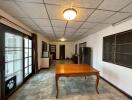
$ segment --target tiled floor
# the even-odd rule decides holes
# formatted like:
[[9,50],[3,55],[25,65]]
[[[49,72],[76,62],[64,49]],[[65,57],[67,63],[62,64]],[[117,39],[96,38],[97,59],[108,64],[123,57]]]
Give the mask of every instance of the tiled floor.
[[[60,89],[59,96],[58,100],[131,100],[117,90],[101,79],[100,78],[99,86],[99,90],[100,94],[99,95],[96,93],[95,86],[95,77],[87,77],[86,81],[84,77],[72,77],[67,78],[63,77],[65,78],[60,78],[59,83],[59,91]],[[56,60],[52,65],[50,69],[42,70],[42,71],[31,78],[18,90],[8,99],[11,100],[51,100],[56,99],[55,97],[56,93],[55,80],[55,64],[58,63],[73,63],[70,61],[62,61]]]

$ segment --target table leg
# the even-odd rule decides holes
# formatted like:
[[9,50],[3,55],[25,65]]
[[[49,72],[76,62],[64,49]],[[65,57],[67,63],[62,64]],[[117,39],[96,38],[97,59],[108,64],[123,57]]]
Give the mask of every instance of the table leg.
[[56,98],[58,98],[58,91],[59,93],[58,86],[58,80],[59,78],[56,74],[55,80],[56,78],[56,87],[57,93],[56,94]]
[[96,75],[96,90],[99,95],[98,87],[99,79],[99,75]]
[[85,79],[86,81],[86,77],[85,75]]

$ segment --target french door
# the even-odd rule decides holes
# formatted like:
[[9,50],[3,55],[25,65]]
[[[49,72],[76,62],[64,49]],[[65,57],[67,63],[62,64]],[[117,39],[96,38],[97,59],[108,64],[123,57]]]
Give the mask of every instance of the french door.
[[31,38],[25,37],[24,40],[24,78],[26,78],[32,74],[32,42]]
[[17,35],[13,34],[10,32],[5,32],[5,92],[7,95],[18,86],[23,82],[23,40],[22,36]]
[[31,75],[33,71],[32,61],[32,37],[30,36],[28,36],[16,30],[2,24],[0,24],[0,99],[5,100],[6,96],[7,97],[15,91],[20,85],[24,83],[24,81],[28,79]]

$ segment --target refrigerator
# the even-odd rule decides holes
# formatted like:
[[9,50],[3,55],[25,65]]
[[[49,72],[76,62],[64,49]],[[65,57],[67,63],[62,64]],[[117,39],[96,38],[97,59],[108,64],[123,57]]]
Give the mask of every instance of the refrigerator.
[[91,65],[91,48],[89,47],[80,47],[79,50],[79,63],[82,64],[86,64]]

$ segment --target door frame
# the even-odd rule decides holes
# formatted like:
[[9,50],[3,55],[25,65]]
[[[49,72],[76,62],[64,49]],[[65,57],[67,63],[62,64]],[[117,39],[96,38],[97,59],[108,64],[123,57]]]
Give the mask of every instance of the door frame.
[[[55,53],[55,59],[52,60],[56,60],[56,45],[50,44],[49,43],[49,48],[50,54]],[[51,47],[54,46],[55,46],[55,52],[51,52]]]
[[[0,84],[1,82],[2,86],[0,86],[0,100],[2,99],[3,100],[7,100],[7,98],[11,95],[19,88],[25,83],[26,79],[25,80],[23,76],[23,80],[22,83],[17,86],[14,90],[7,95],[6,96],[5,89],[5,52],[4,54],[5,48],[5,32],[11,32],[16,35],[19,35],[24,39],[25,36],[27,36],[31,38],[32,38],[32,37],[19,31],[20,30],[17,30],[4,24],[0,23],[0,34],[1,32],[0,39],[1,37],[0,41],[1,45],[0,43],[0,56],[1,54],[0,59],[0,66],[1,64],[0,71]],[[23,70],[24,70],[24,63],[22,64],[23,66]],[[24,49],[24,44],[22,49],[24,50]],[[28,77],[29,79],[32,75],[31,73],[30,77]],[[24,71],[23,71],[23,75],[24,75]],[[23,50],[23,54],[24,54],[24,52]],[[23,58],[25,56],[21,57]],[[33,70],[33,65],[32,68]]]

